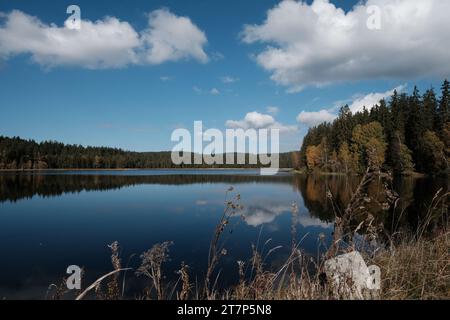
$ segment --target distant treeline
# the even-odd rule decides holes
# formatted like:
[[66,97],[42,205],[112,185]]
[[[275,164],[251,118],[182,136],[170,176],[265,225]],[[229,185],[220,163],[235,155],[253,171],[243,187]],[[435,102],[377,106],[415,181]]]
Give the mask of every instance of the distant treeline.
[[414,171],[429,174],[449,173],[450,137],[450,83],[446,79],[442,86],[441,94],[438,99],[433,88],[428,89],[422,96],[416,86],[412,95],[395,91],[388,101],[382,100],[370,110],[365,108],[360,112],[353,114],[347,105],[341,108],[337,119],[330,123],[325,123],[310,129],[303,141],[298,166],[312,171],[347,172],[360,172],[369,165],[387,169],[399,174],[406,174]]
[[[18,137],[9,138],[9,137],[0,136],[0,169],[24,170],[35,169],[111,169],[134,168],[258,168],[262,166],[259,163],[255,165],[245,165],[241,164],[229,165],[173,165],[171,158],[171,152],[132,152],[114,148],[102,147],[85,147],[78,145],[69,145],[53,141],[47,141],[39,143],[33,140],[25,140]],[[298,159],[298,152],[280,154],[280,168],[292,168],[296,156]],[[248,163],[249,154],[246,155],[246,163]]]

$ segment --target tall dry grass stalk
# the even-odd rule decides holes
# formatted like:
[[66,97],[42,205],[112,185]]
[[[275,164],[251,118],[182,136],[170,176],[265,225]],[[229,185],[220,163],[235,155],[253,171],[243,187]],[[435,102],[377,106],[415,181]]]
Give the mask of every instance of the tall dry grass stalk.
[[[153,288],[155,289],[158,300],[162,300],[165,299],[165,293],[163,287],[163,279],[162,264],[169,260],[169,248],[174,242],[165,242],[160,244],[156,244],[149,250],[145,252],[141,255],[142,263],[141,261],[141,266],[137,269],[136,273],[138,276],[142,275],[147,277],[151,279]],[[151,289],[150,287],[148,298],[151,298]]]
[[88,294],[89,292],[93,290],[97,291],[103,281],[104,280],[120,272],[130,270],[130,268],[123,268],[125,269],[121,269],[115,270],[107,274],[106,274],[99,278],[84,290],[81,294],[77,296],[75,300],[81,300],[85,298]]
[[190,279],[188,271],[190,267],[183,262],[182,263],[181,268],[178,272],[181,278],[182,288],[180,293],[178,294],[177,292],[177,299],[180,300],[187,300],[191,291],[192,287],[191,282],[190,284]]
[[[214,299],[214,286],[211,288],[212,277],[215,271],[221,257],[227,254],[227,251],[225,247],[226,239],[223,239],[223,237],[225,230],[230,223],[230,219],[235,216],[239,211],[243,209],[242,205],[240,203],[241,198],[239,194],[235,195],[231,200],[228,198],[229,194],[235,189],[230,186],[225,195],[225,208],[219,222],[215,228],[215,232],[211,241],[208,254],[208,262],[204,284],[205,296],[206,299]],[[229,233],[227,234],[232,234],[232,228]],[[217,275],[216,282],[217,282],[219,275]]]
[[[112,300],[116,300],[120,298],[119,279],[119,274],[117,271],[111,278],[107,285],[107,299]],[[111,262],[114,270],[118,270],[122,269],[121,264],[121,260],[119,257],[119,245],[117,241],[116,241],[111,244],[112,245],[107,246],[111,249]]]

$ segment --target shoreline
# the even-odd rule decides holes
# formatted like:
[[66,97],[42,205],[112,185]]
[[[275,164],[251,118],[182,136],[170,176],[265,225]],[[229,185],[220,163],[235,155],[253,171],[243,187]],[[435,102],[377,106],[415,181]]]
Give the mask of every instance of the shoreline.
[[[343,176],[347,177],[356,176],[360,176],[363,174],[354,173],[332,172],[311,172],[293,169],[292,172],[296,174],[302,175],[306,175],[329,176]],[[419,178],[436,177],[424,173],[416,172],[411,172],[407,174],[404,174],[396,175],[397,177],[408,178]]]
[[[59,169],[0,169],[0,173],[7,172],[15,172],[19,173],[26,172],[53,172],[76,171],[137,171],[160,171],[164,170],[171,171],[179,171],[183,170],[198,171],[210,171],[214,170],[219,171],[226,171],[237,170],[244,171],[259,170],[263,168],[120,168],[106,169],[102,168],[96,169],[89,168],[84,169],[80,168],[67,168],[63,169],[57,168]],[[294,172],[294,169],[290,168],[279,168],[279,172]]]
[[[145,171],[217,171],[256,171],[263,168],[115,168],[109,169],[101,168],[97,169],[89,168],[56,168],[54,169],[0,169],[0,174],[7,173],[35,173],[58,172],[99,172],[122,172]],[[359,176],[359,174],[351,173],[353,174],[348,174],[340,172],[309,172],[302,170],[297,170],[293,168],[279,168],[279,173],[290,173],[298,175],[335,176],[349,177],[352,176]],[[408,174],[400,175],[403,178],[412,178],[417,179],[431,177],[430,175],[416,172],[413,172]]]

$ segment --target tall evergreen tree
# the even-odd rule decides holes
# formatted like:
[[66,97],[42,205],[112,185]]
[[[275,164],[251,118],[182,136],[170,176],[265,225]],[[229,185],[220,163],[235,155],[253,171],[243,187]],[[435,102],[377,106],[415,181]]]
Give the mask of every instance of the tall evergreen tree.
[[391,111],[392,117],[393,126],[399,134],[402,141],[404,141],[405,125],[405,120],[404,115],[405,115],[397,90],[394,90],[393,94],[389,103],[389,107]]
[[446,123],[450,121],[450,82],[446,79],[443,84],[442,87],[442,91],[441,98],[439,103],[439,107],[437,115],[437,130],[440,136],[442,137],[443,131]]
[[424,95],[423,98],[423,117],[424,129],[427,130],[434,130],[435,128],[435,117],[437,113],[438,104],[434,90],[434,89],[430,88],[432,89],[427,90]]
[[423,104],[418,88],[414,87],[413,93],[409,99],[408,104],[408,110],[407,121],[405,131],[406,136],[405,137],[406,144],[409,149],[413,151],[413,158],[416,165],[419,170],[423,170],[423,159],[421,150],[422,150],[421,144],[423,135],[425,131],[425,124],[424,119]]
[[333,127],[334,132],[332,135],[333,142],[333,146],[336,150],[345,142],[349,143],[351,139],[353,127],[354,127],[353,122],[353,116],[351,110],[347,104],[340,109],[338,117],[335,121]]

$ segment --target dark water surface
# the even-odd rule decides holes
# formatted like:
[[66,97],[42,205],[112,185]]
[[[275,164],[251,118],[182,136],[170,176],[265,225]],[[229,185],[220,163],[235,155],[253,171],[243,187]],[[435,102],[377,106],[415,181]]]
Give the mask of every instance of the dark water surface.
[[[296,202],[300,211],[296,220],[297,240],[303,239],[300,248],[312,255],[317,254],[319,234],[329,241],[333,230],[333,211],[325,192],[330,189],[338,204],[344,205],[349,199],[359,179],[335,176],[323,177],[304,176],[286,173],[271,177],[262,177],[257,170],[136,170],[132,171],[79,171],[28,173],[0,173],[0,298],[45,298],[48,286],[53,283],[60,283],[68,265],[84,266],[88,282],[111,270],[109,244],[117,240],[121,246],[122,264],[138,267],[139,255],[156,243],[174,241],[170,251],[171,260],[164,267],[168,280],[177,281],[175,272],[184,260],[190,267],[190,272],[201,278],[205,271],[210,240],[223,211],[226,191],[231,185],[235,188],[232,194],[240,193],[244,219],[237,217],[232,222],[233,233],[227,235],[227,255],[222,258],[219,286],[226,286],[237,281],[237,260],[247,260],[251,254],[253,244],[266,252],[275,246],[283,246],[266,259],[267,268],[277,269],[290,253],[292,216],[291,205]],[[403,210],[402,223],[414,225],[439,188],[448,189],[448,182],[428,179],[403,179],[394,182],[394,187],[403,199],[398,206]],[[135,279],[131,279],[126,285],[131,295]],[[381,186],[375,183],[370,191],[376,195]],[[389,216],[383,218],[389,224]]]

